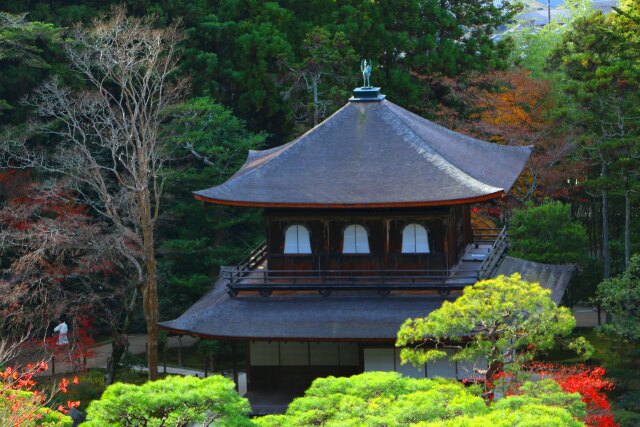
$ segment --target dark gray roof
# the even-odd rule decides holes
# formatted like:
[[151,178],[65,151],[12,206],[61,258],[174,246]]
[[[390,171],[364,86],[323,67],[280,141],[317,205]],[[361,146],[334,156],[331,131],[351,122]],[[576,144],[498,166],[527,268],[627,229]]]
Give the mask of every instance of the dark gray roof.
[[326,340],[395,340],[401,324],[408,318],[423,317],[441,306],[444,298],[439,296],[401,295],[379,296],[376,292],[369,295],[349,295],[337,292],[328,297],[322,297],[317,294],[262,297],[244,294],[231,298],[226,293],[225,281],[221,279],[214,286],[212,290],[177,319],[160,323],[160,327],[173,331],[216,338],[275,339]]
[[520,273],[523,279],[530,282],[536,282],[552,291],[551,298],[557,304],[559,304],[564,294],[575,269],[575,265],[554,265],[535,262],[507,256],[502,262],[497,271],[496,276],[501,275],[507,276],[517,272]]
[[322,123],[294,141],[279,147],[263,151],[251,151],[243,167],[222,185],[196,192],[196,197],[212,203],[263,206],[346,207],[404,205],[431,205],[470,202],[498,197],[509,191],[530,156],[530,148],[502,146],[474,139],[449,130],[385,100],[379,102],[351,102]]
[[[337,292],[327,298],[314,294],[294,294],[283,296],[273,295],[266,298],[256,295],[241,294],[233,299],[226,294],[226,279],[220,279],[209,292],[177,319],[160,323],[160,327],[175,332],[216,338],[313,340],[395,340],[400,326],[408,318],[424,317],[439,307],[446,298],[439,296],[412,294],[381,296],[373,292],[369,294],[352,294]],[[544,287],[551,289],[553,302],[559,303],[566,289],[574,269],[573,265],[551,265],[533,262],[506,256],[496,275],[509,275],[518,271],[525,280],[539,283]]]

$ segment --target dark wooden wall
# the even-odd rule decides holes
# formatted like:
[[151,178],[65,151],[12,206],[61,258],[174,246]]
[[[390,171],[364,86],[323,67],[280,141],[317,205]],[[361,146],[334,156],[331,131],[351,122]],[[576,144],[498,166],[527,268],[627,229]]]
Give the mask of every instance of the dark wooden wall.
[[312,382],[319,377],[335,376],[337,377],[350,376],[362,373],[362,368],[359,366],[252,366],[250,381],[248,385],[248,391],[255,391],[280,389],[292,391],[303,391],[309,388]]
[[[372,270],[449,269],[456,263],[462,250],[472,239],[469,210],[469,206],[424,209],[384,210],[361,211],[311,210],[266,210],[264,214],[269,260],[269,268],[273,270]],[[430,254],[402,254],[402,229],[410,223],[421,224],[428,229]],[[285,232],[287,227],[294,224],[304,225],[310,232],[312,255],[283,254]],[[360,224],[367,229],[369,237],[370,254],[342,254],[343,232],[349,224]]]

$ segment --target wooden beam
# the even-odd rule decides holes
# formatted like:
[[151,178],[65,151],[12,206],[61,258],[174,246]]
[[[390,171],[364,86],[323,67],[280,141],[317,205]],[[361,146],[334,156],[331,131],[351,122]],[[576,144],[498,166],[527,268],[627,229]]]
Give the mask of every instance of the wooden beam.
[[306,208],[327,209],[325,208],[339,209],[384,208],[407,207],[447,206],[476,203],[504,197],[505,191],[501,190],[496,192],[472,198],[432,201],[401,202],[393,203],[335,203],[327,204],[305,203],[275,202],[257,202],[234,200],[226,200],[206,197],[199,194],[194,194],[194,197],[198,200],[209,203],[230,206],[256,207],[275,208]]

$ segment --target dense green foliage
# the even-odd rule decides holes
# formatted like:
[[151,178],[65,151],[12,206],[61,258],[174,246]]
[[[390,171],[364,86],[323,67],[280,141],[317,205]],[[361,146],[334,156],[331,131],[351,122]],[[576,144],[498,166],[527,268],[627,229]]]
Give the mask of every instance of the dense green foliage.
[[[599,12],[583,16],[573,22],[570,33],[566,32],[554,53],[550,65],[562,75],[565,108],[561,111],[577,136],[579,159],[588,166],[583,187],[592,194],[600,197],[602,217],[602,243],[603,273],[605,278],[621,267],[611,264],[612,242],[610,236],[610,199],[623,196],[629,210],[631,192],[638,189],[638,166],[640,162],[640,146],[637,139],[640,134],[640,107],[637,100],[640,95],[640,54],[638,50],[638,34],[640,30],[640,22],[627,13],[637,13],[638,1],[629,1],[622,4],[621,12],[605,15]],[[627,214],[622,229],[625,236],[625,262],[631,252],[630,229],[630,214]]]
[[[128,3],[128,10],[135,15],[155,13],[166,24],[181,18],[188,33],[182,66],[184,73],[192,77],[193,93],[198,96],[211,96],[228,107],[246,121],[252,131],[268,131],[278,143],[291,135],[292,125],[298,104],[296,99],[284,101],[283,94],[291,85],[289,65],[298,69],[310,58],[306,42],[320,29],[330,35],[325,41],[342,59],[340,66],[349,69],[348,73],[338,73],[345,77],[337,86],[328,81],[328,92],[333,88],[348,92],[359,82],[358,61],[350,65],[352,48],[356,56],[371,59],[375,68],[372,83],[382,85],[396,103],[429,112],[438,96],[424,82],[423,76],[439,75],[458,76],[470,70],[482,70],[506,66],[507,43],[495,43],[492,36],[496,28],[508,21],[519,8],[508,2],[498,4],[490,0],[457,0],[445,3],[419,0],[373,2],[358,0],[336,3],[330,0],[320,0],[311,2],[248,0],[213,0],[157,2],[141,0]],[[4,5],[5,10],[15,13],[30,12],[30,19],[70,26],[80,21],[86,22],[107,11],[117,1],[61,2],[30,2],[11,0]],[[345,43],[335,43],[335,37],[344,37]],[[340,103],[330,107],[329,113],[340,107]]]
[[[556,306],[550,297],[551,292],[538,284],[523,281],[517,273],[507,277],[503,276],[479,282],[464,289],[463,294],[454,301],[445,301],[442,306],[424,318],[408,319],[399,330],[396,346],[402,348],[401,357],[404,363],[409,362],[419,365],[448,355],[442,349],[447,347],[456,349],[456,353],[450,359],[476,362],[485,361],[489,366],[485,373],[488,379],[492,377],[498,365],[510,365],[515,369],[532,358],[536,351],[548,350],[554,347],[558,338],[567,337],[575,326],[575,320],[568,308]],[[578,338],[573,345],[578,351],[588,351],[588,343]]]
[[262,427],[323,425],[328,427],[347,426],[353,427],[386,426],[390,427],[411,426],[417,427],[490,426],[510,427],[517,426],[583,426],[578,419],[585,416],[584,405],[577,394],[569,394],[562,392],[559,386],[550,380],[534,384],[526,384],[522,389],[522,394],[499,399],[494,403],[487,405],[481,396],[481,390],[474,386],[466,387],[456,381],[440,379],[433,380],[406,378],[394,372],[371,372],[347,378],[330,378],[317,379],[302,397],[295,400],[291,403],[285,415],[272,415],[254,419],[255,424]]
[[212,423],[221,426],[237,427],[251,425],[247,417],[249,410],[248,401],[237,394],[234,383],[223,376],[213,376],[203,379],[192,377],[184,377],[172,376],[165,379],[147,383],[139,386],[130,384],[117,383],[108,387],[100,399],[91,403],[88,409],[86,422],[81,426],[92,427],[140,426],[138,425],[179,427],[193,423]]
[[[204,205],[193,200],[191,192],[221,183],[241,166],[248,150],[272,147],[297,136],[344,104],[354,86],[360,85],[359,62],[362,57],[373,61],[372,84],[382,86],[391,101],[422,115],[460,123],[485,117],[474,133],[460,124],[458,129],[480,138],[502,132],[493,142],[535,144],[533,165],[549,169],[558,185],[535,198],[554,197],[566,202],[520,207],[510,220],[511,254],[538,262],[579,264],[579,273],[571,288],[572,300],[589,300],[602,273],[591,257],[599,257],[612,273],[624,271],[628,253],[640,250],[640,224],[637,206],[640,163],[640,1],[622,0],[617,10],[606,16],[594,10],[587,0],[569,0],[570,17],[561,25],[553,24],[542,29],[516,31],[494,41],[495,29],[511,19],[520,6],[489,0],[315,1],[217,0],[127,1],[127,11],[134,16],[156,14],[158,27],[179,21],[186,32],[178,75],[190,78],[189,98],[162,121],[170,157],[164,167],[165,186],[157,242],[162,318],[175,318],[206,291],[222,266],[236,263],[264,236],[258,211]],[[72,26],[96,19],[120,1],[84,1],[6,0],[1,7],[0,28],[0,120],[21,138],[32,108],[19,102],[50,75],[69,80],[65,48]],[[415,321],[409,325],[417,330],[402,339],[419,341],[432,332],[449,344],[471,328],[473,316],[499,325],[499,315],[513,314],[501,296],[477,293],[484,305],[464,298],[459,306],[444,306],[453,321],[441,316],[435,323]],[[626,273],[601,284],[599,295],[606,310],[615,317],[608,329],[637,340],[635,260]],[[529,337],[511,327],[520,348],[551,346],[553,334],[565,335],[571,321],[561,309],[555,319],[550,311],[540,325],[524,324],[535,334]],[[550,307],[534,289],[525,286],[520,292],[507,292],[505,297],[523,300],[529,291],[534,305]],[[460,355],[486,355],[490,349],[487,343],[472,339]],[[519,79],[477,79],[499,71],[525,78]],[[491,115],[498,98],[511,113]],[[497,339],[498,349],[508,353],[516,347]],[[541,97],[526,95],[548,85],[551,89]],[[467,96],[471,89],[478,89],[475,104]],[[525,172],[524,180],[536,181],[541,178]],[[571,215],[588,227],[586,231],[571,219]],[[127,275],[113,276],[112,281],[128,280]],[[512,414],[492,415],[507,421]],[[82,89],[82,81],[72,81],[73,87]],[[543,322],[550,321],[550,330],[542,330]],[[34,180],[42,179],[41,171],[34,172]],[[46,148],[50,141],[36,141]]]
[[533,261],[551,264],[574,264],[576,268],[565,297],[569,304],[587,300],[594,295],[595,289],[602,276],[597,260],[590,257],[587,251],[588,247],[588,236],[585,226],[571,215],[571,205],[557,201],[547,201],[538,206],[528,203],[522,208],[514,210],[511,219],[509,231],[510,255]]
[[630,267],[622,274],[616,277],[605,280],[598,285],[597,298],[603,310],[612,316],[612,322],[606,324],[602,326],[603,330],[620,335],[623,337],[637,342],[640,341],[640,255],[634,255],[631,259]]
[[[562,42],[562,38],[569,35],[573,30],[572,26],[575,21],[592,15],[595,11],[593,3],[589,0],[569,0],[565,2],[564,7],[568,12],[561,22],[553,18],[551,24],[540,28],[526,25],[518,31],[513,32],[514,48],[511,52],[511,62],[531,71],[537,79],[547,79],[550,72],[548,65],[550,57]],[[552,77],[562,78],[557,73]]]
[[548,201],[538,206],[529,203],[524,208],[514,210],[512,215],[509,229],[510,255],[533,261],[552,264],[583,263],[587,260],[587,234],[584,226],[571,217],[571,205],[558,202]]
[[248,151],[262,147],[265,138],[263,134],[253,134],[247,131],[242,121],[237,118],[227,109],[208,98],[194,98],[174,109],[167,131],[171,133],[170,155],[172,160],[167,165],[167,179],[165,183],[165,201],[159,231],[162,237],[159,253],[159,266],[161,286],[159,290],[163,318],[176,318],[209,288],[221,265],[232,265],[244,257],[262,238],[259,234],[261,217],[255,210],[231,208],[203,204],[194,200],[191,192],[220,184],[235,172],[246,159]]
[[291,106],[296,122],[300,124],[303,131],[320,123],[331,112],[343,105],[350,95],[345,86],[353,81],[356,70],[353,65],[359,61],[344,33],[332,33],[321,27],[316,27],[308,33],[303,42],[304,46],[303,57],[300,63],[290,64],[285,61],[282,65],[290,70],[287,74],[285,70],[284,81],[290,81],[291,87],[284,92],[283,99],[288,102]]
[[0,70],[0,117],[5,124],[10,123],[16,124],[25,120],[28,109],[20,104],[20,99],[41,84],[44,78],[53,73],[66,74],[63,65],[64,57],[61,53],[61,42],[60,29],[49,23],[27,21],[24,16],[5,13],[0,10]]

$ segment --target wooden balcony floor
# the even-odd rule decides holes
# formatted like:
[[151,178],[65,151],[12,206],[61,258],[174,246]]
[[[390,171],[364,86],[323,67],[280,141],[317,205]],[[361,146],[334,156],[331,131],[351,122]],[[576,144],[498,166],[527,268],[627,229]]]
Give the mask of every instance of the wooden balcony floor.
[[367,272],[329,271],[324,275],[320,274],[314,275],[307,273],[303,270],[286,272],[269,271],[267,259],[261,262],[253,269],[247,272],[241,277],[237,277],[233,287],[240,290],[258,291],[260,287],[269,288],[273,291],[286,292],[288,286],[294,286],[298,292],[304,291],[308,286],[309,291],[315,291],[319,288],[325,287],[330,290],[340,290],[343,286],[345,291],[363,290],[374,290],[378,288],[388,288],[393,290],[412,291],[413,286],[417,288],[423,287],[425,291],[444,290],[449,287],[453,290],[459,290],[464,287],[475,283],[478,279],[478,275],[481,265],[490,252],[492,246],[488,242],[477,245],[471,244],[467,246],[458,264],[448,272],[419,272],[400,272],[396,275],[394,271]]

